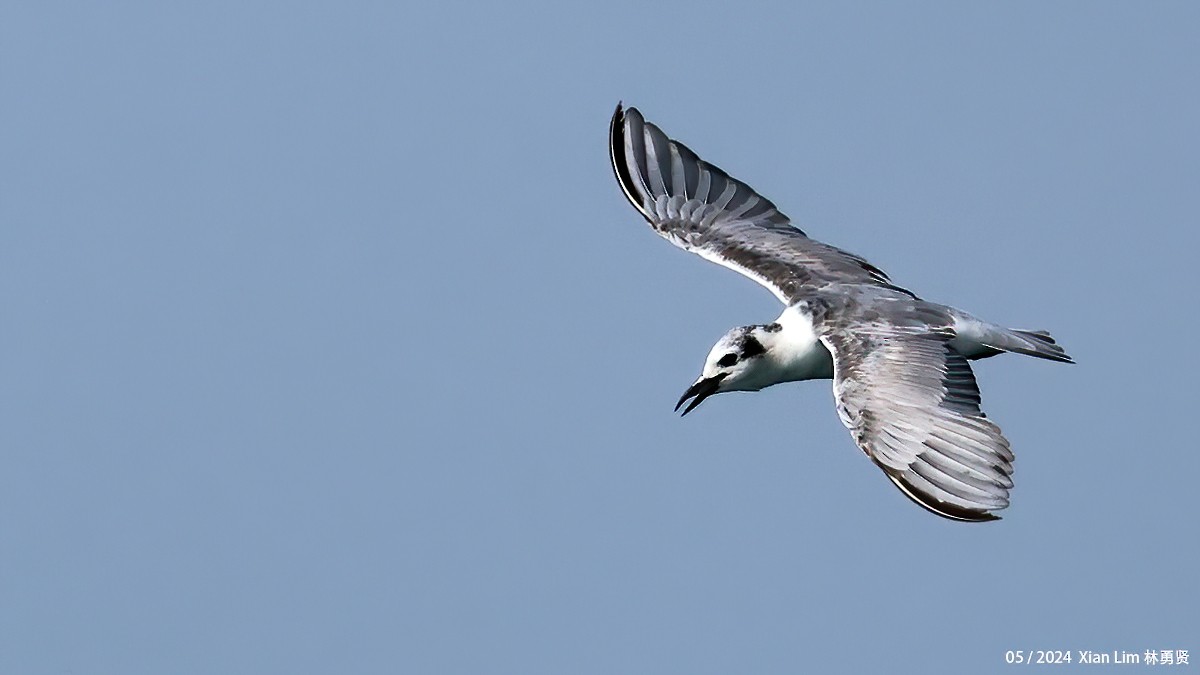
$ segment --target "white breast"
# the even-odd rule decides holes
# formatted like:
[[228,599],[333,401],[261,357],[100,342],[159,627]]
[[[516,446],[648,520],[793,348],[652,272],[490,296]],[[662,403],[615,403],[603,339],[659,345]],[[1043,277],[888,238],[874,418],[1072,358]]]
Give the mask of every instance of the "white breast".
[[815,379],[831,379],[833,375],[833,362],[830,354],[823,344],[819,341],[809,316],[793,307],[787,307],[775,322],[783,327],[778,333],[774,334],[776,338],[769,353],[780,369],[782,377],[781,382]]

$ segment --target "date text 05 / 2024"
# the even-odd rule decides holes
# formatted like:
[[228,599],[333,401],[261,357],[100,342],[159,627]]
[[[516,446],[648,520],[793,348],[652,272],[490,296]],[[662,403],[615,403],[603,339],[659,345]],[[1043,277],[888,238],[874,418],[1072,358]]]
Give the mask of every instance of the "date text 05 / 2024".
[[1086,650],[1078,650],[1074,653],[1069,650],[1010,650],[1005,653],[1005,661],[1009,664],[1042,664],[1049,665],[1077,663],[1082,664],[1138,664],[1142,661],[1141,654],[1127,651],[1097,652]]

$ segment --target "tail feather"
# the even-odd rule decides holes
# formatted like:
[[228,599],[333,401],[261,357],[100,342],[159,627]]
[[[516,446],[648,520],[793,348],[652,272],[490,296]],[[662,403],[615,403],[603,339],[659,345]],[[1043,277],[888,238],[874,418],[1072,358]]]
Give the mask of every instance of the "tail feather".
[[1048,331],[1042,330],[1011,329],[1015,332],[1052,344],[1057,344],[1053,337]]
[[1074,363],[1074,361],[1047,331],[1039,330],[1007,329],[989,336],[986,346],[1002,351],[1011,352],[1066,363]]

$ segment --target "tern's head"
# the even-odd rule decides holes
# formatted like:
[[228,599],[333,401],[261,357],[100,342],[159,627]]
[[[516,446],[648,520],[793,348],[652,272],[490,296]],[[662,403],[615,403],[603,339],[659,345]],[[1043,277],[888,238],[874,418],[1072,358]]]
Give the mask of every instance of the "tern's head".
[[701,376],[683,394],[676,406],[677,411],[689,399],[695,397],[684,410],[684,415],[696,408],[700,403],[713,394],[729,391],[756,391],[777,382],[772,375],[775,369],[768,358],[782,328],[779,323],[765,325],[746,326],[733,329],[723,336],[714,346],[707,357]]

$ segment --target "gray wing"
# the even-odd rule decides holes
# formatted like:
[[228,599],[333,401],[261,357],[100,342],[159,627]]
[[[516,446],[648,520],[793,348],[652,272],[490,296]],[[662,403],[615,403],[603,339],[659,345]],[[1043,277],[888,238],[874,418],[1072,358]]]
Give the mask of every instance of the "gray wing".
[[626,196],[658,233],[679,247],[746,275],[771,290],[782,302],[790,305],[813,288],[832,283],[870,284],[895,288],[883,272],[860,257],[811,239],[798,229],[772,203],[745,184],[698,157],[684,145],[667,137],[659,128],[645,120],[636,108],[624,109],[618,104],[610,126],[610,151],[614,172]]
[[942,517],[965,521],[985,521],[999,518],[991,512],[1007,507],[1014,459],[1008,441],[980,409],[980,393],[968,361],[949,346],[950,331],[906,329],[879,323],[825,331],[820,338],[834,356],[834,390],[838,413],[857,444],[911,500]]

